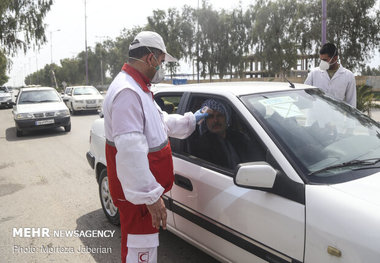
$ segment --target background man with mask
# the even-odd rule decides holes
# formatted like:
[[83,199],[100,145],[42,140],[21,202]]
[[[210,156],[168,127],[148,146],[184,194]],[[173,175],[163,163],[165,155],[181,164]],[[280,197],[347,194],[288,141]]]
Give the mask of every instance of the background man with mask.
[[206,116],[198,111],[194,114],[190,112],[183,115],[173,114],[169,115],[161,110],[154,100],[150,88],[151,83],[157,83],[164,79],[163,61],[176,62],[175,58],[168,54],[162,38],[159,34],[149,31],[143,31],[136,35],[129,47],[129,59],[109,87],[103,106],[106,143],[106,150],[107,170],[110,192],[114,203],[119,210],[122,236],[121,245],[122,262],[157,262],[158,230],[161,224],[164,229],[166,228],[166,210],[161,195],[170,190],[174,179],[172,157],[168,136],[179,138],[187,138],[194,130],[197,122]]
[[320,50],[320,59],[321,61],[319,67],[311,71],[308,75],[307,79],[305,80],[305,84],[311,85],[321,89],[327,94],[332,97],[339,100],[344,101],[356,108],[356,82],[353,73],[338,63],[338,51],[335,45],[331,43],[325,43]]

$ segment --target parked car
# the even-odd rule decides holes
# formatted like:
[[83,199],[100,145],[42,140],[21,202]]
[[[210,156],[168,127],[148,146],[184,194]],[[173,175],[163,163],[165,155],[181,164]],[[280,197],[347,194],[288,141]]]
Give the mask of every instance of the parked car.
[[23,135],[23,131],[46,129],[58,127],[62,126],[68,133],[71,129],[70,112],[66,106],[58,93],[55,89],[48,87],[40,87],[36,88],[22,88],[20,90],[13,108],[13,113],[16,129],[16,134],[18,137]]
[[64,100],[70,110],[74,115],[78,111],[97,111],[101,110],[103,102],[103,97],[95,87],[91,86],[74,86],[72,87],[67,87],[65,91]]
[[[199,147],[200,130],[198,126],[193,134],[185,140],[170,138],[173,154],[175,181],[172,189],[163,196],[167,209],[169,230],[223,262],[296,262],[319,263],[323,262],[366,263],[378,263],[380,254],[380,125],[350,105],[332,99],[316,88],[297,83],[293,89],[286,83],[264,82],[231,82],[181,86],[156,90],[155,100],[173,104],[175,113],[182,114],[188,111],[196,112],[205,100],[212,98],[219,100],[230,110],[230,128],[247,140],[243,146],[232,145],[238,155],[244,151],[251,152],[244,161],[232,167],[203,158],[194,149]],[[90,149],[87,154],[87,160],[94,171],[99,187],[100,200],[105,214],[112,223],[119,223],[117,208],[113,204],[109,191],[106,166],[104,126],[103,119],[96,119],[90,131]],[[221,154],[213,149],[207,149],[211,154]]]
[[3,107],[12,108],[12,93],[8,88],[4,87],[0,87],[0,107]]

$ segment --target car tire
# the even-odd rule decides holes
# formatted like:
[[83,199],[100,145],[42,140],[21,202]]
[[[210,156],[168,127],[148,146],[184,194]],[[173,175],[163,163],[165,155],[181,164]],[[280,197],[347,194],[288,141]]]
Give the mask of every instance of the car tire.
[[66,126],[64,126],[65,133],[66,132],[70,132],[71,130],[71,124],[70,124]]
[[114,206],[109,189],[108,181],[107,170],[106,168],[103,168],[100,173],[99,178],[99,194],[102,207],[105,214],[107,218],[112,224],[116,225],[120,225],[119,211],[118,211],[117,207]]
[[75,115],[77,111],[75,110],[72,103],[71,104],[71,111],[73,115]]
[[22,130],[16,129],[16,135],[17,137],[21,137],[23,134]]

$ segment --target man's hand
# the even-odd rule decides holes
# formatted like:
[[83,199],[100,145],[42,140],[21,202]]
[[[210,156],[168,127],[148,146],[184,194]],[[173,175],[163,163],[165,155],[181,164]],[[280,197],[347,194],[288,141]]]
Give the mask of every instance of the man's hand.
[[166,226],[167,214],[164,202],[162,198],[160,197],[157,202],[154,203],[150,205],[146,205],[149,212],[150,212],[152,219],[152,226],[158,229],[160,228],[160,224],[162,220],[162,225],[163,229],[166,229]]

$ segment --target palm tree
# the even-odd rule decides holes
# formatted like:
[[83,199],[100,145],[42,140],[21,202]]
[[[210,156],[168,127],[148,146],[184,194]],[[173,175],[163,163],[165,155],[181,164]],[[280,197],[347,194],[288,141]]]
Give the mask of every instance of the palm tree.
[[364,85],[361,86],[357,86],[357,109],[363,112],[368,114],[369,117],[372,109],[380,109],[380,104],[376,104],[375,100],[380,100],[380,94],[376,93],[373,92],[373,90],[372,86]]

